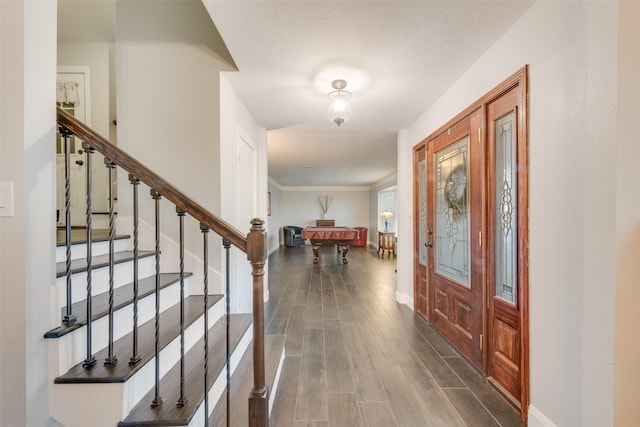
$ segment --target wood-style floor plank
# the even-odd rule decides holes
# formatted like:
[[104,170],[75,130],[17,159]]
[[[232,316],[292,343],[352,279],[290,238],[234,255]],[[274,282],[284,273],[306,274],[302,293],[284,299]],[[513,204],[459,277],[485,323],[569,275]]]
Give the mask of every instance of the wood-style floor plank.
[[[518,416],[459,354],[429,325],[409,308],[396,302],[396,257],[379,257],[374,249],[365,247],[350,248],[348,264],[343,264],[332,248],[325,248],[321,255],[319,264],[313,264],[311,247],[280,248],[269,257],[270,314],[268,331],[282,332],[283,319],[287,318],[285,347],[287,356],[282,370],[281,385],[276,394],[270,425],[278,427],[335,427],[348,425],[372,427],[479,426],[485,425],[522,426]],[[479,414],[476,421],[472,414]]]
[[346,342],[348,342],[347,350],[350,357],[355,390],[359,401],[372,401],[379,402],[387,400],[386,395],[379,378],[370,352],[371,346],[362,333],[358,324],[354,322],[344,322],[343,327]]
[[333,320],[325,320],[324,325],[324,342],[333,344],[325,347],[325,353],[327,392],[354,393],[355,391],[349,355],[346,342],[342,330],[341,322]]
[[359,427],[363,426],[356,397],[354,393],[327,393],[327,402],[329,417],[329,425],[333,427]]
[[297,403],[295,413],[295,420],[305,420],[322,421],[327,420],[326,389],[326,382],[323,329],[306,329],[304,332],[303,348],[300,371],[300,379],[297,397]]
[[460,358],[454,357],[444,359],[452,368],[478,400],[483,404],[502,426],[519,427],[526,427],[526,425],[514,411],[509,406],[505,404],[504,400],[486,385],[477,371],[466,361]]
[[395,420],[390,404],[385,401],[383,402],[359,402],[360,413],[362,417],[363,425],[369,427],[399,427]]

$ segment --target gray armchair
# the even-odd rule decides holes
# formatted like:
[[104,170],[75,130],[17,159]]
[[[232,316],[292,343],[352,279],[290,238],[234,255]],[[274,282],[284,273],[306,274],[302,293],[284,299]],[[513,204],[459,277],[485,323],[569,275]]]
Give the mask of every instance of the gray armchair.
[[304,240],[302,237],[302,228],[295,226],[284,226],[283,229],[284,233],[285,245],[288,247],[295,247],[304,245]]

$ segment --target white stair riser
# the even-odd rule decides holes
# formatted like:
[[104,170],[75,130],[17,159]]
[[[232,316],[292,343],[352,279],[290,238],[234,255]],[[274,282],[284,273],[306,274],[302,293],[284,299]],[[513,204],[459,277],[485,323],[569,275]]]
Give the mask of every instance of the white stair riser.
[[[51,339],[53,346],[51,352],[57,355],[58,362],[56,370],[52,373],[54,378],[66,372],[73,366],[86,358],[86,325],[57,339]],[[129,305],[121,309],[114,311],[114,341],[132,331],[133,325],[133,306]],[[95,353],[108,345],[108,317],[106,316],[92,323],[92,352]],[[138,325],[141,325],[155,317],[155,294],[151,294],[139,300],[138,309]],[[179,281],[161,290],[160,295],[160,308],[161,312],[172,306],[175,301],[179,301]],[[185,297],[189,295],[189,284],[188,279],[185,283]],[[115,355],[121,358],[126,355]]]
[[[95,269],[92,269],[92,296],[109,291],[109,266]],[[114,289],[133,282],[133,262],[124,262],[122,263],[114,264]],[[72,274],[72,304],[86,299],[87,291],[87,276],[86,272]],[[146,257],[140,259],[138,265],[138,277],[143,278],[155,274],[155,257]],[[56,286],[58,293],[59,308],[66,307],[66,276],[56,278]]]
[[[86,259],[86,243],[71,244],[71,260]],[[101,241],[99,242],[93,242],[92,247],[92,256],[105,255],[109,253],[109,241]],[[56,262],[66,262],[66,246],[56,246]],[[127,244],[127,239],[119,239],[114,241],[114,251],[117,252],[126,250]]]
[[115,427],[121,419],[120,412],[122,403],[123,384],[119,383],[103,384],[54,384],[50,382],[50,415],[62,425],[66,427]]

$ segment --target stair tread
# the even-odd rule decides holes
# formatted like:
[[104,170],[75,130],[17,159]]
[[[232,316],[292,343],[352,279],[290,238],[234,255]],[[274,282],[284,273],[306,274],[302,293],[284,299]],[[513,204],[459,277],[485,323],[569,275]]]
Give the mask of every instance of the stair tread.
[[[139,337],[138,350],[141,361],[134,365],[129,365],[128,361],[132,351],[132,331],[114,342],[114,353],[119,360],[116,365],[104,365],[103,361],[108,355],[108,348],[103,349],[94,354],[98,362],[89,369],[84,368],[81,363],[77,364],[66,373],[55,380],[55,384],[72,383],[111,383],[124,382],[143,366],[155,357],[155,317],[139,326]],[[160,314],[160,349],[162,349],[180,334],[180,305],[176,304]],[[185,329],[203,314],[203,295],[193,295],[185,298]],[[222,298],[222,295],[209,295],[208,302],[209,308]]]
[[[200,339],[185,356],[185,394],[187,401],[183,407],[177,407],[176,403],[179,397],[180,371],[180,363],[176,364],[160,381],[160,395],[165,403],[153,409],[149,406],[155,397],[155,388],[151,389],[124,420],[119,423],[119,427],[141,426],[145,425],[166,426],[187,425],[204,399],[204,372],[203,368],[204,352],[204,337]],[[225,345],[226,323],[224,316],[208,331],[209,349],[208,365],[209,371],[207,388],[210,388],[226,364]],[[246,330],[250,327],[252,320],[251,314],[231,314],[230,319],[230,329],[229,338],[232,351],[236,348]]]
[[[86,325],[86,300],[75,302],[72,306],[72,312],[77,318],[76,322],[64,323],[44,334],[44,338],[58,338],[76,330]],[[133,282],[114,289],[114,310],[117,310],[133,302]],[[109,296],[107,292],[92,296],[92,317],[94,321],[104,316],[108,315],[108,304]],[[138,280],[139,299],[143,298],[151,294],[155,291],[155,275]],[[160,288],[162,289],[180,280],[180,273],[160,273]],[[66,313],[66,306],[61,309],[61,319]],[[185,273],[184,278],[191,277],[193,273]]]
[[[87,242],[86,235],[86,228],[72,228],[71,233],[71,244],[82,244]],[[109,229],[92,229],[92,242],[101,242],[109,240]],[[66,242],[65,228],[58,228],[56,231],[56,247],[65,246]],[[115,235],[116,240],[126,239],[130,238],[130,235]]]
[[[114,253],[114,257],[113,260],[114,264],[122,263],[134,260],[133,251],[120,251]],[[92,256],[92,270],[95,269],[105,267],[109,265],[109,254]],[[71,273],[78,273],[87,271],[87,265],[86,258],[72,260],[71,265]],[[66,261],[56,263],[56,278],[65,276],[66,272]],[[155,255],[155,251],[139,251],[139,258],[143,258]]]
[[[247,400],[253,386],[253,369],[252,346],[249,346],[245,352],[231,379],[230,391],[231,413],[230,425],[233,427],[248,427],[247,406]],[[266,384],[269,388],[269,395],[273,393],[274,384],[277,371],[284,348],[286,335],[266,335],[264,344],[265,352],[265,374]],[[226,425],[226,397],[223,395],[209,418],[210,425],[219,426]]]

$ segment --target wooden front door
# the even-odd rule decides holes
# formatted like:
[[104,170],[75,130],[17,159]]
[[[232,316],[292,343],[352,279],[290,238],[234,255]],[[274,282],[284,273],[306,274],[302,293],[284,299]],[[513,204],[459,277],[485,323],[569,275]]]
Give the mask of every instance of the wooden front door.
[[488,103],[486,108],[487,120],[488,222],[487,242],[488,252],[487,285],[488,303],[488,360],[486,373],[489,380],[517,407],[522,409],[528,400],[527,391],[528,344],[526,314],[527,302],[526,298],[528,269],[527,242],[527,158],[525,100],[525,74],[511,82],[512,87]]
[[523,420],[527,419],[529,399],[528,274],[528,214],[527,67],[524,67],[449,122],[414,147],[414,292],[415,310],[422,315],[486,376],[489,382],[521,412]]
[[485,205],[483,178],[484,174],[484,158],[481,140],[482,130],[482,109],[475,109],[427,143],[427,206],[428,282],[430,286],[429,321],[479,369],[483,370],[482,336],[483,332],[483,306],[482,302],[484,255],[481,247]]

